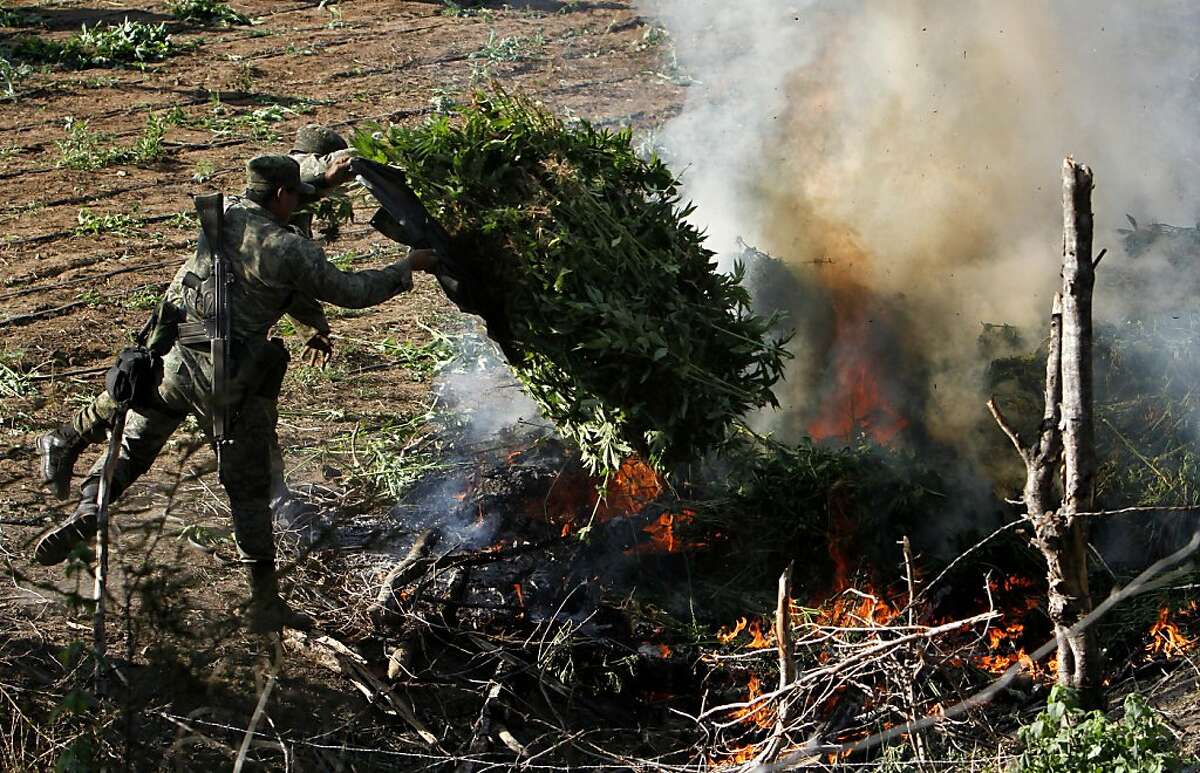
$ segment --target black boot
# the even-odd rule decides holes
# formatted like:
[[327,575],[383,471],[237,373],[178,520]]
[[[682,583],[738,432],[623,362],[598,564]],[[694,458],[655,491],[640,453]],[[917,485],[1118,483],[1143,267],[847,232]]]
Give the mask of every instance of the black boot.
[[34,558],[37,562],[46,566],[56,565],[66,560],[76,546],[93,538],[97,531],[97,502],[99,482],[95,480],[89,480],[81,487],[81,500],[74,515],[66,521],[53,528],[42,536],[36,545]]
[[251,591],[251,599],[244,617],[245,625],[250,632],[260,634],[279,632],[285,627],[297,630],[310,630],[314,624],[310,617],[296,612],[279,596],[278,583],[275,567],[272,561],[249,562],[248,569]]
[[41,472],[43,481],[59,500],[65,500],[68,495],[74,466],[81,453],[88,444],[70,425],[64,425],[58,429],[47,433],[38,438],[36,445],[41,461]]

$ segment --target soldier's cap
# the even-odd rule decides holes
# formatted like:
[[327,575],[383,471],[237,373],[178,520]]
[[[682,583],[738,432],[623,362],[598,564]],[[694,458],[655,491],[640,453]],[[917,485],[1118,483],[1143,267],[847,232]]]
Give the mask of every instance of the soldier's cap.
[[348,143],[341,135],[327,127],[316,124],[308,124],[298,130],[292,152],[297,153],[311,153],[319,156],[323,156],[348,148]]
[[314,194],[316,189],[311,185],[301,181],[299,164],[295,159],[281,155],[260,155],[249,160],[246,165],[246,188],[251,191],[270,192],[282,188],[308,195]]

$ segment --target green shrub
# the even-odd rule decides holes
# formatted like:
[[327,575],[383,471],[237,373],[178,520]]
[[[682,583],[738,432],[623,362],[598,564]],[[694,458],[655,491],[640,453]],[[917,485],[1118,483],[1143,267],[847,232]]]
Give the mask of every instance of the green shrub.
[[1177,739],[1138,694],[1127,695],[1124,704],[1124,716],[1118,721],[1111,720],[1099,711],[1086,712],[1079,708],[1073,692],[1058,685],[1051,692],[1047,707],[1033,722],[1019,730],[1019,737],[1024,749],[1011,770],[1016,773],[1163,773],[1182,770],[1186,761],[1179,752]]
[[249,17],[234,10],[223,0],[174,0],[167,5],[172,14],[179,20],[208,24],[247,25],[251,23]]

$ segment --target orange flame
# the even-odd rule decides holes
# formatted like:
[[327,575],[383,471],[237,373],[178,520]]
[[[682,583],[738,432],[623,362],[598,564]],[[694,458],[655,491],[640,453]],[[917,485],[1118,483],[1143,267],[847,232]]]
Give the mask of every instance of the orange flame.
[[775,721],[775,709],[769,702],[765,701],[756,704],[753,702],[763,694],[760,681],[756,674],[751,674],[747,684],[748,697],[745,702],[753,704],[742,708],[736,709],[732,712],[732,717],[765,729],[770,729],[774,727]]
[[716,635],[718,642],[725,645],[732,644],[743,631],[750,637],[750,641],[744,646],[749,649],[762,649],[774,646],[774,631],[768,626],[764,635],[764,622],[759,618],[748,619],[747,617],[740,617],[732,628],[726,626],[719,629]]
[[732,629],[726,626],[721,628],[716,635],[718,642],[725,645],[732,643],[742,631],[746,629],[748,622],[747,617],[740,617]]
[[525,602],[522,585],[521,583],[516,583],[512,585],[520,607],[525,607]]
[[882,444],[891,444],[910,424],[883,387],[873,351],[875,347],[872,313],[866,303],[869,297],[866,290],[848,281],[843,281],[831,289],[834,324],[832,348],[834,383],[825,403],[807,426],[808,435],[817,440],[833,438],[850,439],[860,431]]
[[[1146,652],[1151,655],[1160,655],[1166,657],[1181,655],[1194,647],[1198,641],[1194,638],[1187,636],[1172,618],[1171,610],[1166,605],[1158,611],[1157,619],[1149,631],[1151,639],[1146,646]],[[1184,611],[1193,613],[1197,607],[1197,601],[1191,601]]]
[[694,511],[685,509],[680,513],[663,513],[654,521],[643,528],[643,532],[650,535],[650,541],[636,546],[627,552],[631,554],[636,553],[675,553],[690,549],[702,547],[706,544],[702,542],[691,542],[679,539],[676,535],[675,530],[677,526],[689,523],[694,519]]

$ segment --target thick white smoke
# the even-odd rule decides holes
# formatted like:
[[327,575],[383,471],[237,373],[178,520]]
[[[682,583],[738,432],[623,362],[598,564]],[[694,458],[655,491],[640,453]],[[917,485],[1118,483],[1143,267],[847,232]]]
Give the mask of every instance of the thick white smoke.
[[[1117,227],[1125,225],[1124,214],[1190,226],[1200,213],[1200,158],[1196,153],[1200,111],[1200,7],[1184,0],[1132,3],[1115,0],[1057,0],[1050,2],[955,0],[884,2],[837,0],[643,0],[641,10],[670,30],[681,66],[694,79],[683,112],[664,129],[661,142],[698,207],[695,218],[711,232],[714,249],[729,250],[736,235],[799,267],[827,258],[834,263],[817,281],[861,284],[874,296],[902,306],[911,344],[927,354],[937,388],[927,419],[935,435],[949,437],[982,407],[969,389],[981,322],[1041,324],[1057,281],[1061,227],[1060,166],[1068,152],[1095,169],[1096,248],[1111,248],[1104,271],[1121,271]],[[1105,297],[1103,274],[1096,313],[1104,315],[1118,300]],[[812,332],[800,328],[796,346],[803,351]]]

